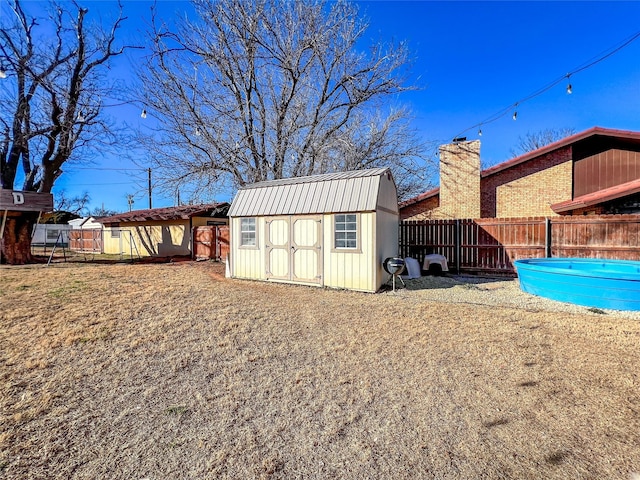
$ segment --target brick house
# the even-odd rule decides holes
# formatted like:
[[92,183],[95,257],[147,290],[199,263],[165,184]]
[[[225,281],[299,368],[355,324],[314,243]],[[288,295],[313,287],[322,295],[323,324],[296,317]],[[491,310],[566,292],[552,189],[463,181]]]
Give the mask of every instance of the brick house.
[[480,141],[458,141],[440,147],[440,186],[400,203],[400,219],[407,220],[461,218],[492,218],[627,213],[640,213],[640,132],[625,131],[595,127],[484,170],[480,169]]

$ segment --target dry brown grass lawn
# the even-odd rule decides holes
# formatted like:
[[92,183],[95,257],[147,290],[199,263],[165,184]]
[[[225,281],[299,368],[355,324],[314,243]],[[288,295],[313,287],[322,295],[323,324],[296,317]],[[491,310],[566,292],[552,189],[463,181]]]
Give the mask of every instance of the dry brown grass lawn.
[[0,375],[0,478],[143,479],[222,478],[559,478],[627,479],[640,470],[640,321],[605,315],[579,315],[426,301],[416,295],[370,294],[225,279],[220,265],[188,262],[162,265],[66,265],[0,268]]

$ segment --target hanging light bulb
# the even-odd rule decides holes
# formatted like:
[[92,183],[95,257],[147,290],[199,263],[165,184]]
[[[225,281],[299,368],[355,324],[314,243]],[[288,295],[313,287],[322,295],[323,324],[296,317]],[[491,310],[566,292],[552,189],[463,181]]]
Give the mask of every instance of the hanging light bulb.
[[482,136],[483,133],[481,127],[478,131],[478,136]]
[[567,95],[568,94],[572,94],[572,86],[570,82],[570,74],[567,74],[566,76],[568,83],[566,90]]
[[0,79],[5,79],[7,76],[6,71],[5,71],[3,66],[0,65]]
[[517,118],[518,113],[516,109],[513,114],[512,118],[514,121],[518,119]]
[[196,127],[195,130],[195,134],[196,136],[200,136],[201,134],[199,127]]
[[143,109],[140,116],[142,117],[140,118],[146,119],[147,117],[147,113],[146,109]]
[[81,110],[82,111],[78,112],[77,119],[78,122],[83,122],[85,121],[84,112]]

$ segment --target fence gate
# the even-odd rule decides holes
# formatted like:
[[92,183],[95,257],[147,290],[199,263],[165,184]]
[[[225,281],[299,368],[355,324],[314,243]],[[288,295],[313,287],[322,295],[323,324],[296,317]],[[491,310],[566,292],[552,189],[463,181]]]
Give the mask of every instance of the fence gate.
[[193,227],[192,238],[193,247],[192,250],[192,257],[198,259],[211,259],[218,260],[225,259],[229,252],[229,228],[226,224],[219,226],[203,226]]
[[102,229],[97,228],[95,229],[73,229],[68,232],[69,244],[69,248],[73,251],[97,253],[102,253],[103,249],[103,233]]

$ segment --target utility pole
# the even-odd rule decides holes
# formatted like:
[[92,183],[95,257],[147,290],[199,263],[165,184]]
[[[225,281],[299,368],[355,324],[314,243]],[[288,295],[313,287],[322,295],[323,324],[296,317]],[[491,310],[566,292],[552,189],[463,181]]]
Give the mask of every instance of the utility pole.
[[152,209],[152,192],[151,173],[151,168],[148,168],[147,173],[148,171],[148,193],[149,205],[149,209]]

